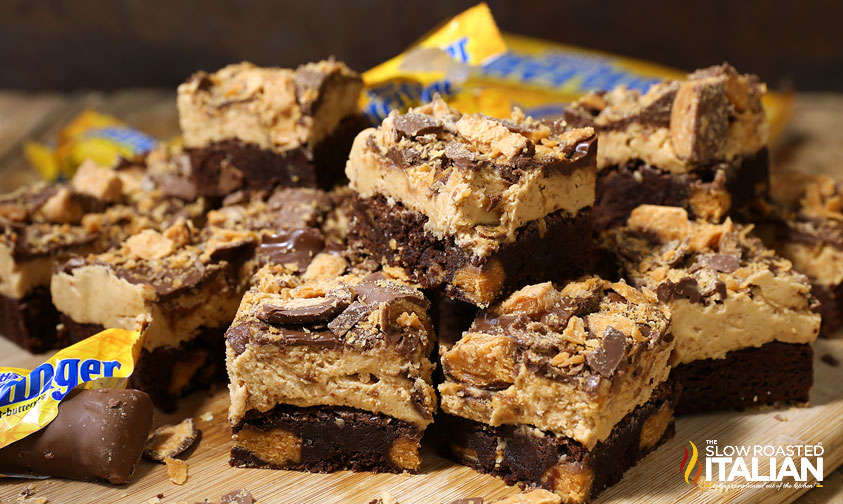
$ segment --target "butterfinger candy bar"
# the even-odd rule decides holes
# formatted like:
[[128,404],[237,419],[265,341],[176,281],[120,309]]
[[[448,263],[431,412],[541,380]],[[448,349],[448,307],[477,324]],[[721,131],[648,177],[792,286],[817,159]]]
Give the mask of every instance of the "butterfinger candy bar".
[[46,427],[39,431],[0,449],[0,473],[8,475],[30,475],[53,476],[81,480],[105,480],[112,483],[125,483],[131,479],[139,462],[147,436],[152,424],[153,408],[151,400],[146,393],[136,390],[101,389],[80,391],[61,402],[57,417]]
[[77,168],[86,160],[92,160],[100,165],[111,166],[121,157],[127,159],[143,154],[155,146],[155,140],[143,133],[130,127],[116,118],[88,109],[78,115],[59,132],[55,148],[35,142],[28,142],[25,146],[25,154],[28,160],[44,179],[51,180],[59,178],[68,179],[73,176]]

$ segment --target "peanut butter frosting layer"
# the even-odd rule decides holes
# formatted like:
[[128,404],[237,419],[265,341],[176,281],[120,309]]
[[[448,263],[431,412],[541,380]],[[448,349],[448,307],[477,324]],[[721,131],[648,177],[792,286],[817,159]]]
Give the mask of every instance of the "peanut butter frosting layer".
[[596,139],[593,128],[568,129],[561,123],[548,124],[534,120],[515,108],[510,119],[501,120],[478,114],[461,114],[436,97],[433,102],[411,110],[405,114],[391,113],[378,128],[366,129],[356,137],[346,168],[351,188],[364,198],[382,195],[426,216],[425,230],[438,238],[453,237],[459,245],[467,247],[479,256],[486,255],[498,245],[514,241],[516,230],[529,223],[561,210],[573,215],[593,204],[595,191],[595,161]]
[[723,64],[702,69],[690,74],[686,81],[667,81],[654,85],[644,94],[622,86],[609,91],[598,92],[587,95],[566,109],[565,118],[570,124],[594,127],[599,133],[598,170],[608,167],[642,162],[667,172],[686,173],[698,167],[721,162],[729,162],[753,154],[767,145],[769,128],[761,101],[766,88],[754,75],[739,74],[733,67]]
[[590,277],[556,290],[550,282],[523,288],[498,305],[478,315],[471,327],[453,346],[440,345],[441,361],[446,380],[439,388],[444,412],[492,425],[525,424],[575,439],[589,449],[608,437],[613,427],[637,406],[648,401],[654,388],[668,378],[668,360],[674,341],[668,332],[670,314],[651,291]]
[[262,68],[247,62],[229,65],[214,73],[198,72],[178,88],[177,104],[181,129],[186,147],[201,147],[211,143],[234,139],[280,153],[302,147],[310,148],[328,135],[344,118],[357,112],[357,101],[362,88],[362,78],[342,63],[331,59],[300,66],[296,69]]
[[227,333],[227,361],[231,393],[230,422],[236,426],[249,411],[267,412],[279,404],[298,406],[346,406],[387,415],[423,427],[432,421],[437,399],[430,380],[434,365],[428,359],[435,339],[428,313],[429,302],[417,288],[385,272],[366,274],[348,273],[346,261],[335,254],[318,254],[302,275],[280,265],[266,265],[256,273],[253,287],[244,297],[235,319]]
[[180,220],[162,232],[146,229],[128,238],[121,246],[104,253],[72,258],[60,266],[51,278],[51,293],[57,309],[78,323],[144,331],[143,347],[149,350],[164,346],[175,347],[197,335],[201,327],[215,328],[227,325],[233,318],[247,283],[243,268],[257,237],[252,233],[220,230],[208,236],[202,236],[186,221]]
[[689,220],[686,210],[680,208],[643,205],[632,212],[626,227],[606,232],[602,238],[603,245],[615,254],[626,277],[635,285],[644,286],[656,291],[660,300],[670,305],[673,316],[671,330],[677,341],[672,360],[673,365],[709,358],[723,358],[727,352],[749,347],[759,347],[768,342],[812,343],[818,335],[820,319],[808,279],[793,269],[792,263],[764,247],[760,240],[749,235],[752,227],[735,224],[729,219],[720,224]]

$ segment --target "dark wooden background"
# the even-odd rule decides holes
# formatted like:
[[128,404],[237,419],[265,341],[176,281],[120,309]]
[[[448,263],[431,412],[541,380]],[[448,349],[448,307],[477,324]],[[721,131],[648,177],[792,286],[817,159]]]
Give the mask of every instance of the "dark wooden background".
[[[175,86],[196,69],[216,69],[230,62],[247,59],[263,65],[293,66],[333,54],[362,71],[394,55],[438,23],[472,5],[478,0],[434,0],[416,1],[376,0],[231,0],[0,0],[0,88],[75,90],[80,88],[108,90],[131,86]],[[605,0],[489,1],[500,27],[504,30],[647,59],[688,70],[727,60],[743,71],[757,73],[774,88],[794,87],[801,91],[843,91],[843,1],[726,0],[690,1],[652,0],[609,1]]]

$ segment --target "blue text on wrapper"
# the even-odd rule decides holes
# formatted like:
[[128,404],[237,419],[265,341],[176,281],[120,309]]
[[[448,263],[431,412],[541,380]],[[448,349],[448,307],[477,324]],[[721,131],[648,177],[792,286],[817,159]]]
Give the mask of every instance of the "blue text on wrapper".
[[95,359],[59,359],[54,366],[50,363],[44,363],[37,367],[24,377],[13,373],[6,373],[0,376],[0,408],[16,403],[30,400],[42,394],[50,393],[54,400],[61,400],[70,391],[81,383],[92,381],[99,378],[113,377],[115,372],[122,366],[118,360],[106,361]]

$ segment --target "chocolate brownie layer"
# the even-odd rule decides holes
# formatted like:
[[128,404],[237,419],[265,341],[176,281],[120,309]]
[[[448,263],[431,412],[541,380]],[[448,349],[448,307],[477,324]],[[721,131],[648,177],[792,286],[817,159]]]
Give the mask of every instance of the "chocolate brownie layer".
[[765,195],[769,184],[769,152],[766,147],[752,155],[744,157],[736,164],[718,163],[681,174],[675,174],[663,171],[639,161],[622,166],[608,167],[598,173],[596,201],[593,211],[595,229],[602,230],[624,224],[631,211],[639,205],[649,204],[684,207],[692,217],[707,217],[694,215],[693,195],[709,195],[728,194],[730,198],[729,215],[735,215]]
[[680,385],[682,392],[677,408],[677,414],[686,414],[713,410],[738,409],[765,404],[786,403],[808,403],[813,377],[812,367],[813,351],[810,344],[793,344],[778,342],[771,342],[757,348],[749,348],[728,352],[724,358],[699,360],[677,366],[673,369],[672,374]]
[[369,124],[364,116],[352,116],[344,119],[331,134],[313,147],[304,146],[281,152],[277,152],[235,139],[220,141],[198,148],[184,148],[189,160],[189,173],[176,184],[166,175],[159,182],[163,191],[174,190],[180,197],[223,197],[239,189],[264,190],[279,186],[288,187],[318,187],[329,189],[345,181],[344,168],[354,137]]
[[[142,348],[128,386],[147,392],[157,407],[166,413],[176,410],[178,398],[194,390],[208,386],[213,382],[223,381],[226,377],[224,363],[225,357],[224,328],[213,329],[203,328],[195,339],[182,342],[178,347],[157,347],[151,351]],[[63,336],[69,345],[104,330],[103,326],[96,324],[79,324],[61,313],[60,318],[63,328]]]
[[[347,407],[321,406],[304,408],[285,405],[279,405],[265,413],[248,411],[243,421],[233,427],[235,442],[231,455],[230,465],[240,467],[303,470],[313,472],[330,472],[345,470],[399,473],[408,469],[406,457],[418,459],[417,447],[423,430],[411,424],[388,416]],[[247,447],[260,451],[262,447],[267,454],[255,453]],[[289,443],[278,443],[278,439],[286,439]]]
[[[361,248],[385,263],[405,268],[412,279],[426,288],[445,287],[448,296],[481,306],[485,306],[511,293],[518,287],[543,281],[561,281],[575,277],[586,271],[591,262],[592,250],[590,208],[585,208],[572,218],[561,210],[537,221],[533,221],[517,230],[515,242],[501,245],[497,251],[486,257],[473,257],[455,243],[453,238],[439,239],[424,231],[428,217],[408,209],[399,202],[390,205],[384,196],[378,195],[371,198],[354,197],[349,240],[351,246]],[[480,273],[474,283],[464,280],[475,271]],[[487,299],[478,299],[490,294],[494,297]],[[467,291],[477,288],[477,292]]]
[[15,299],[0,294],[0,335],[32,353],[40,353],[56,347],[56,325],[58,321],[58,314],[51,300],[49,289],[45,287],[37,287],[22,299]]
[[524,426],[504,425],[496,427],[447,414],[439,414],[434,425],[436,439],[447,455],[475,470],[502,478],[508,484],[518,484],[547,488],[563,496],[566,501],[583,502],[598,495],[601,491],[620,481],[625,471],[633,466],[652,450],[674,435],[673,406],[678,391],[669,380],[655,389],[650,400],[627,415],[614,428],[608,438],[599,443],[590,451],[572,439]]

